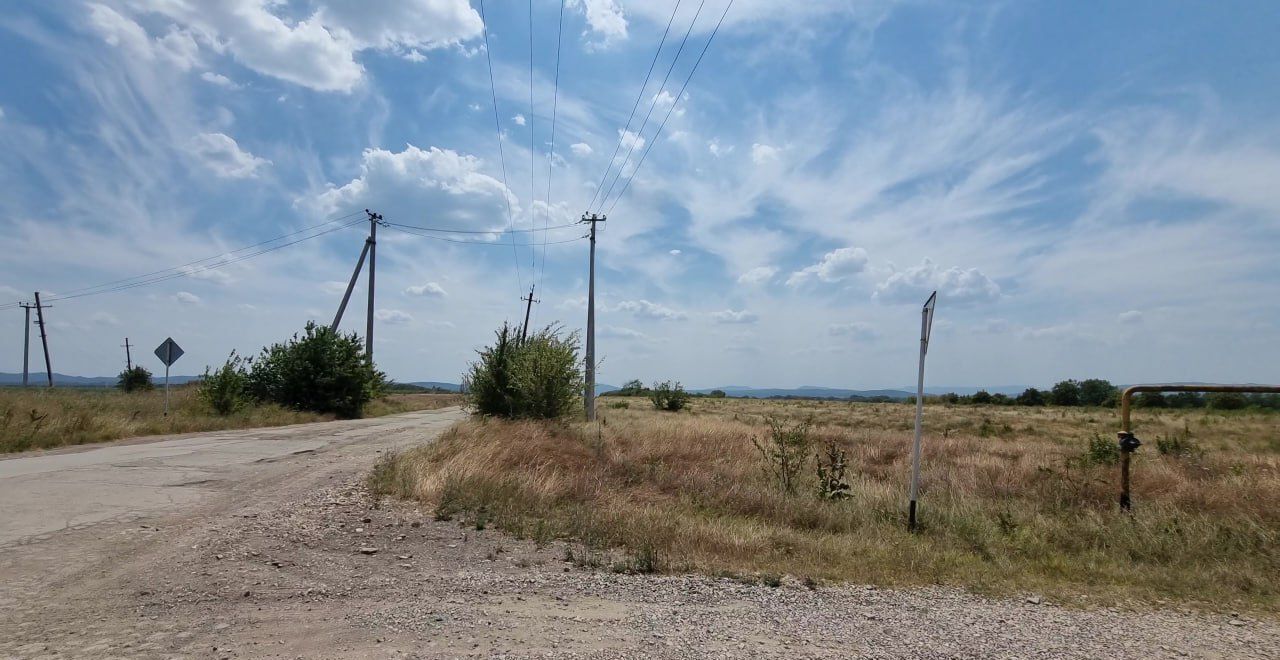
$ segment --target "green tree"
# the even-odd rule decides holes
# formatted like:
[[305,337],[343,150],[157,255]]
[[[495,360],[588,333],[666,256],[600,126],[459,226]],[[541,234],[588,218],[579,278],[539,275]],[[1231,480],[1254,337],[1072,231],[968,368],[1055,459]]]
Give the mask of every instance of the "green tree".
[[1164,395],[1159,392],[1139,392],[1134,399],[1134,406],[1141,408],[1165,408],[1168,403]]
[[124,392],[147,391],[154,389],[153,381],[151,372],[138,364],[130,368],[122,371],[118,376],[118,381],[116,386]]
[[1087,379],[1079,382],[1080,399],[1081,405],[1090,406],[1105,406],[1108,402],[1117,392],[1117,388],[1111,383],[1104,379]]
[[981,405],[990,404],[993,402],[993,398],[991,394],[984,390],[979,390],[970,397],[970,402],[974,404]]
[[1046,403],[1044,394],[1035,387],[1024,390],[1016,399],[1016,404],[1024,406],[1042,406]]
[[1243,394],[1234,392],[1219,392],[1210,394],[1207,398],[1207,403],[1209,408],[1217,410],[1241,410],[1248,406],[1249,401]]
[[1204,397],[1198,393],[1192,392],[1177,392],[1165,398],[1170,407],[1175,408],[1196,408],[1203,407],[1205,403]]
[[707,394],[711,398],[726,398],[727,394],[724,390],[718,389],[714,389]]
[[361,339],[354,333],[345,335],[309,321],[300,337],[297,333],[288,341],[264,348],[259,357],[253,361],[248,374],[248,391],[254,399],[275,403],[292,409],[334,414],[346,418],[360,417],[365,405],[381,393],[386,381],[383,373],[375,369],[366,356]]
[[514,329],[505,323],[496,333],[496,343],[479,351],[480,360],[472,364],[465,378],[470,402],[478,414],[510,418],[552,419],[566,416],[578,410],[585,385],[580,367],[578,333],[564,334],[558,325],[549,326],[527,337],[523,343],[516,340]]
[[1062,406],[1076,406],[1081,405],[1081,393],[1079,384],[1073,380],[1065,380],[1059,382],[1054,385],[1049,394],[1049,402],[1055,405]]
[[634,379],[625,383],[617,392],[618,395],[623,396],[640,396],[644,394],[645,388],[642,382],[638,379]]

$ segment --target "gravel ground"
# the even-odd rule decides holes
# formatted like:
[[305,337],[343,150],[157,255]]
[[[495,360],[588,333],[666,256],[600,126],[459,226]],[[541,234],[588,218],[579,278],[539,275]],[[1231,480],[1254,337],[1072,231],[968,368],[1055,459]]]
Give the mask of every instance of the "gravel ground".
[[1063,608],[1029,597],[999,601],[943,588],[895,590],[853,585],[809,587],[788,579],[776,587],[698,576],[634,576],[582,568],[566,562],[564,545],[538,547],[491,530],[477,531],[453,522],[438,522],[407,502],[374,502],[360,482],[379,452],[404,439],[375,437],[332,450],[276,462],[197,508],[136,521],[106,523],[6,548],[0,561],[0,658],[79,657],[349,658],[354,657],[664,658],[849,657],[880,658],[1280,658],[1280,624],[1229,613],[1214,615],[1174,610],[1132,611]]

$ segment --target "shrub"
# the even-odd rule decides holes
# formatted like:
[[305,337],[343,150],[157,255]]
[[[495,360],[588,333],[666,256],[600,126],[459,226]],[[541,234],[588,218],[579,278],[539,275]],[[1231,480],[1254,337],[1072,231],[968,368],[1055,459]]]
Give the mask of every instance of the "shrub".
[[343,334],[309,321],[301,336],[295,334],[289,341],[264,348],[260,356],[252,362],[247,378],[247,389],[252,397],[261,401],[272,402],[291,409],[335,414],[345,418],[359,417],[367,403],[380,394],[385,386],[385,375],[374,368],[367,358],[360,338],[355,334]]
[[972,395],[968,400],[973,404],[985,405],[993,403],[993,398],[991,394],[984,390],[979,390]]
[[579,370],[579,338],[576,332],[565,335],[559,325],[551,325],[527,337],[523,343],[517,341],[514,329],[505,323],[495,334],[496,343],[478,351],[480,359],[472,364],[464,379],[467,385],[469,401],[478,414],[509,418],[553,419],[569,415],[578,409],[584,387],[582,374]]
[[1111,465],[1117,463],[1120,457],[1120,450],[1117,442],[1105,438],[1095,433],[1090,440],[1084,458],[1087,463],[1098,465]]
[[1162,408],[1166,407],[1167,402],[1163,394],[1156,392],[1139,392],[1134,398],[1134,403],[1136,407],[1143,408]]
[[1055,384],[1049,394],[1049,399],[1050,403],[1060,406],[1076,406],[1081,405],[1081,391],[1078,383],[1073,380],[1065,380]]
[[645,394],[646,389],[641,381],[637,379],[634,379],[624,384],[621,388],[613,393],[620,396],[640,396]]
[[708,397],[713,398],[726,398],[727,394],[724,390],[718,389],[714,389],[708,393]]
[[830,500],[848,499],[851,495],[851,487],[846,479],[847,463],[847,453],[834,442],[827,442],[825,450],[825,456],[819,455],[817,460],[818,494],[820,498]]
[[683,409],[689,404],[690,396],[679,382],[666,381],[661,383],[655,383],[649,395],[654,407],[659,410],[677,412]]
[[770,432],[767,442],[752,438],[753,443],[761,455],[765,475],[776,481],[781,490],[790,494],[795,494],[799,479],[809,455],[811,441],[809,436],[810,422],[804,421],[789,426],[783,419],[770,416],[767,420]]
[[125,392],[146,391],[154,390],[152,375],[148,370],[141,366],[133,366],[133,367],[122,371],[118,377],[117,387]]
[[1219,392],[1210,394],[1207,398],[1207,403],[1209,408],[1217,410],[1240,410],[1246,408],[1249,403],[1248,399],[1242,394],[1234,392]]
[[1015,402],[1019,405],[1028,406],[1040,406],[1045,405],[1045,398],[1042,392],[1035,388],[1028,388],[1018,395]]
[[248,375],[245,368],[246,361],[233,351],[223,366],[212,372],[207,366],[199,387],[198,394],[201,401],[219,415],[230,415],[248,404]]

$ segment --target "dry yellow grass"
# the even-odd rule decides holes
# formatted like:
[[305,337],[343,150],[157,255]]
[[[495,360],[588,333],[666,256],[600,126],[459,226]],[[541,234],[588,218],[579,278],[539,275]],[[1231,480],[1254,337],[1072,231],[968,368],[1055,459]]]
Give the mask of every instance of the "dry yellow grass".
[[[1134,430],[1148,443],[1134,458],[1134,514],[1116,511],[1117,468],[1079,460],[1095,432],[1113,442],[1118,417],[1113,410],[936,406],[928,410],[919,535],[905,531],[905,489],[909,471],[912,407],[898,404],[697,400],[691,413],[656,413],[645,400],[604,399],[600,426],[471,420],[434,443],[385,462],[373,476],[376,488],[419,499],[444,516],[455,515],[540,539],[567,538],[579,543],[578,559],[618,561],[617,569],[687,571],[763,576],[781,574],[892,585],[941,583],[998,593],[1032,591],[1079,603],[1173,600],[1274,611],[1280,608],[1280,414],[1138,411]],[[830,503],[815,497],[812,461],[801,493],[786,496],[765,474],[752,440],[766,435],[765,415],[812,420],[816,446],[832,441],[849,453],[852,499]],[[1177,457],[1156,452],[1156,437],[1187,432],[1199,452]]]
[[[272,405],[251,406],[226,417],[214,414],[200,403],[194,385],[171,388],[171,409],[168,417],[163,416],[164,395],[162,390],[126,394],[114,389],[62,388],[0,388],[0,453],[99,442],[137,436],[272,426],[330,420],[332,416],[293,411]],[[366,407],[365,416],[376,416],[462,404],[461,394],[402,394],[387,396],[372,402]]]

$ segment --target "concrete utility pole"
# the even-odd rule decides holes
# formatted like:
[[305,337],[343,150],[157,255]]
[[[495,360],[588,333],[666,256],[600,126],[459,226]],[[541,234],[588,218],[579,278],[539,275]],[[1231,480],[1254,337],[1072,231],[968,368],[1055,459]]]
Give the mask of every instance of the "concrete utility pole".
[[125,343],[122,345],[126,350],[127,370],[132,370],[131,355],[130,351],[131,347],[128,337],[125,338]]
[[587,421],[594,421],[596,416],[595,403],[595,309],[594,301],[595,295],[595,260],[597,223],[606,221],[606,217],[595,214],[588,216],[584,213],[581,223],[590,223],[590,255],[588,309],[585,366],[585,373],[586,379],[584,397]]
[[48,383],[49,388],[54,387],[53,375],[47,338],[46,325],[43,316],[43,309],[50,307],[42,305],[39,292],[34,292],[35,308],[37,312],[37,325],[39,326],[45,361]]
[[920,345],[913,448],[908,517],[909,530],[913,532],[917,530],[917,503],[919,490],[924,393],[925,360],[927,353],[937,296],[935,290],[922,307],[922,324]]
[[374,332],[375,295],[376,257],[376,231],[378,224],[382,219],[382,215],[366,210],[370,223],[370,231],[368,239],[369,253],[369,267],[366,334],[366,356],[371,365],[374,360],[373,348]]
[[521,331],[520,343],[522,344],[526,341],[532,303],[541,302],[534,299],[533,296],[536,285],[531,285],[530,294],[526,297],[522,297],[521,300],[527,302],[526,314]]
[[29,351],[31,319],[31,310],[35,306],[28,303],[18,303],[24,310],[25,314],[24,327],[23,373],[23,378],[22,383],[23,387],[27,387],[29,382]]

